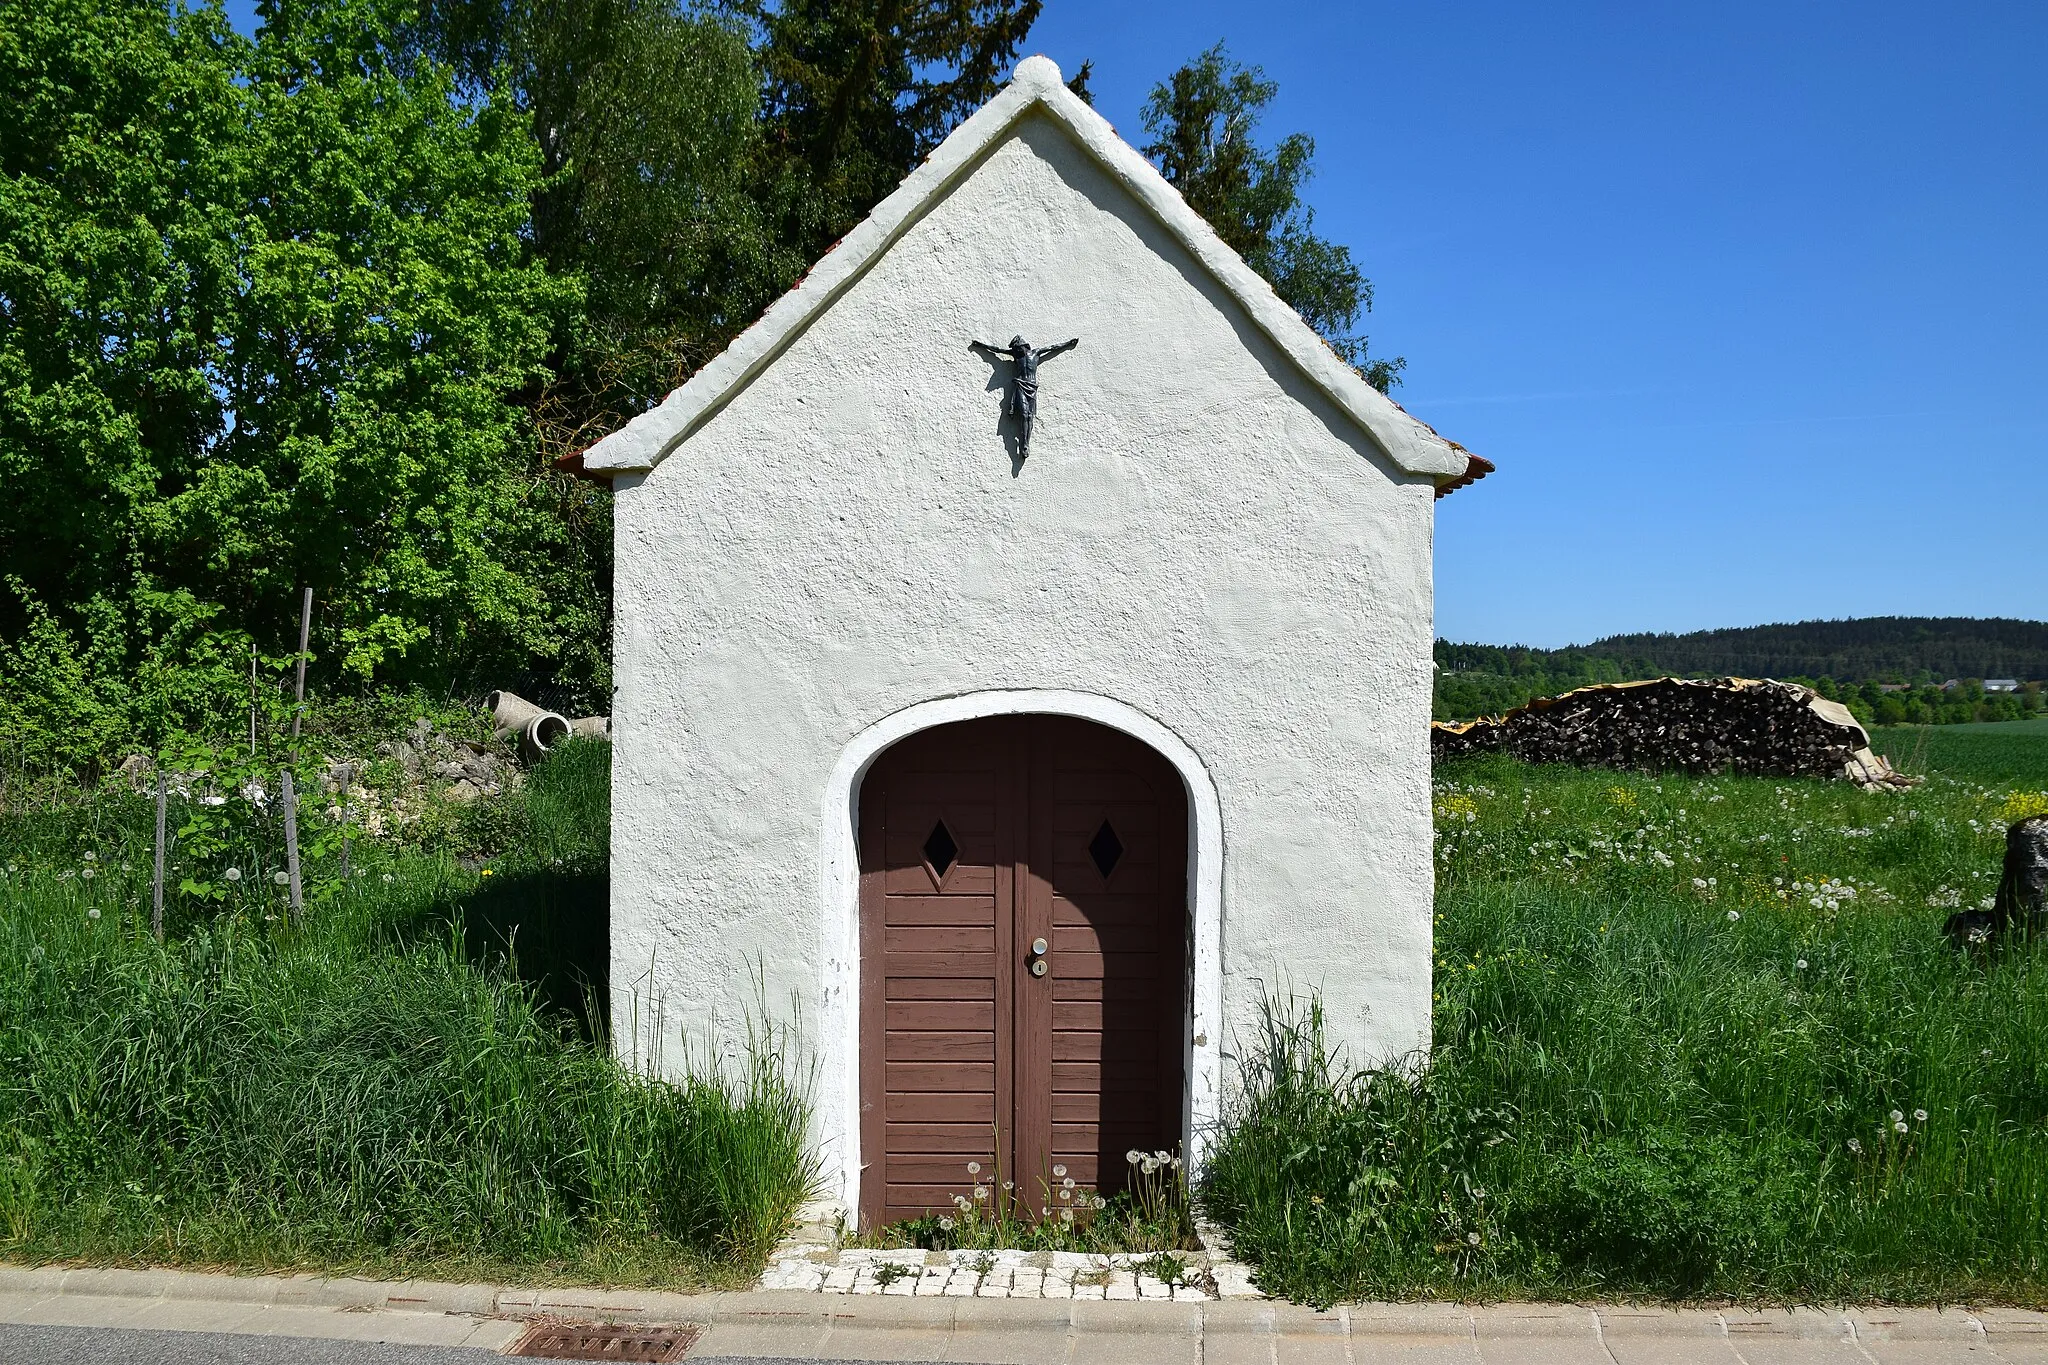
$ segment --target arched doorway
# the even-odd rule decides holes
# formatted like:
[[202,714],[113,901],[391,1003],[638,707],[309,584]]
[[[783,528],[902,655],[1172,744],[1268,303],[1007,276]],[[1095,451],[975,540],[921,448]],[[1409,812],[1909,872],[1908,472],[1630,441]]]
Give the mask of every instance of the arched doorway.
[[1127,1149],[1176,1147],[1184,1125],[1189,938],[1186,797],[1180,776],[1162,755],[1125,733],[1071,716],[1015,714],[942,725],[907,736],[876,759],[860,786],[861,1220],[871,1225],[949,1208],[955,1196],[999,1169],[1034,1210],[1057,1164],[1084,1189],[1122,1189]]

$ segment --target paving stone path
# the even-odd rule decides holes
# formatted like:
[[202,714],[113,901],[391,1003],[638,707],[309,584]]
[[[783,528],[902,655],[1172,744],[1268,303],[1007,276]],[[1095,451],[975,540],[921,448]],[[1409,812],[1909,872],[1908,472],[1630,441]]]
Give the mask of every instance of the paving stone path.
[[813,1213],[773,1252],[757,1289],[835,1294],[970,1298],[1196,1302],[1264,1297],[1252,1284],[1249,1269],[1232,1258],[1222,1229],[1197,1219],[1197,1230],[1204,1249],[1166,1254],[1105,1254],[1011,1249],[928,1251],[916,1248],[874,1249],[839,1246],[836,1216]]

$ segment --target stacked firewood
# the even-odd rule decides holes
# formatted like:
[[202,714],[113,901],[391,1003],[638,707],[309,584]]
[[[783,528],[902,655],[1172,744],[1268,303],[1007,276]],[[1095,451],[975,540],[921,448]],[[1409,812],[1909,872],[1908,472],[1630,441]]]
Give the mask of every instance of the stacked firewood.
[[1807,775],[1851,780],[1868,789],[1901,789],[1920,780],[1899,774],[1870,749],[1868,735],[1847,709],[1802,686],[1769,680],[1664,678],[1640,682],[1594,686],[1531,702],[1500,717],[1432,726],[1432,753],[1438,759],[1483,752],[1506,752],[1529,762],[1636,770],[1759,775]]

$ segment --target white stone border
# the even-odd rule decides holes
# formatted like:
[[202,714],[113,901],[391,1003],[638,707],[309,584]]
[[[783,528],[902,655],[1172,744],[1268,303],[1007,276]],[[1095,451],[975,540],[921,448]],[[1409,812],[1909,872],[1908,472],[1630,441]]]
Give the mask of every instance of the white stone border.
[[1209,774],[1194,750],[1161,722],[1127,704],[1095,694],[1056,689],[983,691],[918,703],[887,716],[861,732],[846,747],[827,780],[823,796],[821,887],[823,980],[821,1002],[818,1110],[820,1162],[828,1193],[847,1210],[857,1210],[862,1156],[860,1149],[859,865],[857,831],[860,784],[870,766],[889,746],[914,733],[940,725],[1000,715],[1045,714],[1081,718],[1126,733],[1163,755],[1181,775],[1187,795],[1190,829],[1187,880],[1193,926],[1193,988],[1185,1036],[1188,1056],[1182,1141],[1192,1172],[1201,1166],[1207,1133],[1216,1116],[1220,1083],[1223,834],[1219,798]]

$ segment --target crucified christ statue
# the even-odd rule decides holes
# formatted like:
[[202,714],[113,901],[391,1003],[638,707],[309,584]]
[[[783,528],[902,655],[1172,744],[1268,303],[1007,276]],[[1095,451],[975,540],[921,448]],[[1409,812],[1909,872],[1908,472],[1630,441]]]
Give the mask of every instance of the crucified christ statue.
[[1005,411],[1020,423],[1018,454],[1020,460],[1028,457],[1031,432],[1037,408],[1038,379],[1037,372],[1039,362],[1078,347],[1078,339],[1035,350],[1020,336],[1013,336],[1007,348],[976,341],[970,343],[971,347],[999,356],[1007,356],[1013,365]]

